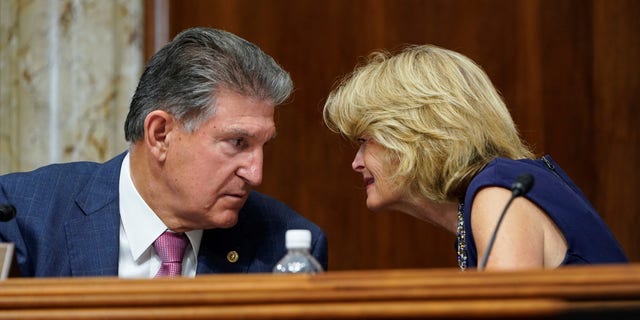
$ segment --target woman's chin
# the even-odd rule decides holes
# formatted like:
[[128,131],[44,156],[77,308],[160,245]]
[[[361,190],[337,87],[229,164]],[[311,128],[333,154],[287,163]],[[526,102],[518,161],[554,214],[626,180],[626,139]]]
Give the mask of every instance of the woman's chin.
[[369,210],[373,212],[380,212],[385,211],[385,206],[381,205],[380,203],[376,203],[368,200],[366,204],[366,205],[368,209]]

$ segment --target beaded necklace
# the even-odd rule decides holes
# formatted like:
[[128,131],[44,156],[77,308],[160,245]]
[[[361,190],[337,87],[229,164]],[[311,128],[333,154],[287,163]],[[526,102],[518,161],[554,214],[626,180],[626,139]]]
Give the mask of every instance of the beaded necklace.
[[465,271],[467,267],[467,259],[466,234],[464,226],[463,211],[463,203],[460,203],[458,207],[457,220],[457,255],[458,265],[461,271]]

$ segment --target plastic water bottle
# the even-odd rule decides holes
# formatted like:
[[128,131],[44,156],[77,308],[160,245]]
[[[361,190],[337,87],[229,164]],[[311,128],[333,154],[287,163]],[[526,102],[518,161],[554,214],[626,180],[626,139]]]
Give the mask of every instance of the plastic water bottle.
[[298,229],[287,230],[285,237],[286,239],[286,247],[288,251],[286,255],[277,263],[273,270],[273,273],[305,273],[314,274],[323,272],[323,268],[315,258],[310,254],[311,238],[311,234],[310,230]]

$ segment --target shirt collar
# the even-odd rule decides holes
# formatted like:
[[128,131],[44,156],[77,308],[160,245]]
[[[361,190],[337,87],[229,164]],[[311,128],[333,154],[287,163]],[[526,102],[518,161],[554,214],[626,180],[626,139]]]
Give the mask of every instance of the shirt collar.
[[[147,204],[136,189],[131,178],[129,154],[127,154],[123,161],[120,175],[119,186],[121,222],[128,241],[133,258],[137,261],[142,255],[167,228],[160,219]],[[202,230],[193,230],[186,233],[191,243],[196,257],[197,257],[202,235]]]

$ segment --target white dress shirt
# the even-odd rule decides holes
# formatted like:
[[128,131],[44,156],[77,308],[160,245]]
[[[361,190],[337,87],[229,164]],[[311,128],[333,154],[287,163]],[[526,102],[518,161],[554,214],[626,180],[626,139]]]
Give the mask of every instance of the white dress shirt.
[[[157,215],[148,206],[134,186],[130,173],[130,167],[129,154],[127,154],[122,163],[119,181],[120,231],[119,240],[119,267],[118,276],[122,278],[153,278],[160,268],[161,261],[152,244],[167,228]],[[195,277],[197,266],[197,256],[202,236],[202,230],[193,230],[186,233],[190,243],[186,250],[182,266],[182,275],[186,277]]]

